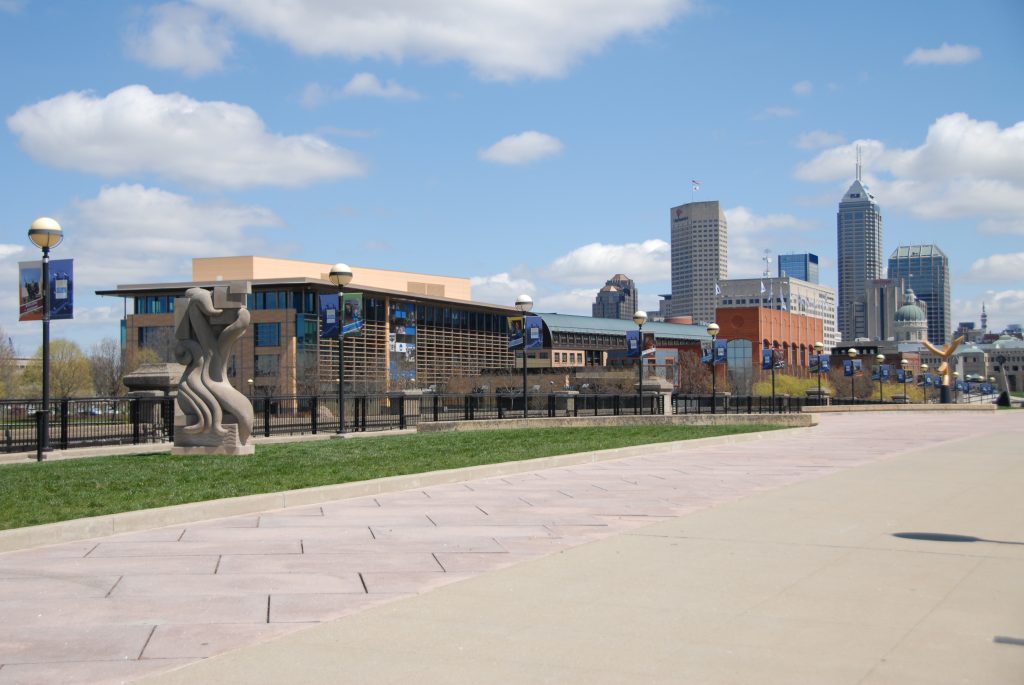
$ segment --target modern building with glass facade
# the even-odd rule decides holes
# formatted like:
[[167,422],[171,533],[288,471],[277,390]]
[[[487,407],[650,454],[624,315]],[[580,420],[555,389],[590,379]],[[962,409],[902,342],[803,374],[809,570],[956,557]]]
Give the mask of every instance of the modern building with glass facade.
[[888,262],[888,272],[890,280],[902,279],[908,288],[912,289],[918,298],[927,304],[928,334],[929,341],[935,344],[944,344],[949,342],[952,327],[949,264],[948,258],[937,245],[930,244],[920,245],[900,246],[890,254]]
[[690,202],[670,209],[671,262],[672,295],[670,309],[673,316],[691,316],[696,322],[710,322],[714,319],[716,304],[715,285],[728,277],[727,221],[718,201]]
[[[246,394],[313,394],[337,388],[339,341],[321,336],[319,295],[336,295],[339,289],[327,279],[331,265],[256,257],[193,259],[193,280],[188,282],[122,285],[98,294],[125,298],[125,316],[122,322],[122,348],[131,367],[143,349],[149,348],[165,361],[173,361],[173,301],[191,287],[211,288],[221,282],[247,280],[253,290],[248,300],[252,324],[236,345],[228,367],[230,383]],[[452,378],[513,369],[518,362],[508,347],[508,317],[521,315],[514,307],[471,301],[468,279],[353,267],[354,280],[344,291],[363,293],[364,330],[360,335],[344,337],[344,371],[346,386],[356,391],[379,392],[399,389],[441,387]],[[538,370],[607,365],[609,352],[626,348],[626,331],[637,327],[631,321],[540,313],[543,323],[543,349],[529,351],[528,368]],[[703,327],[652,323],[644,326],[669,345],[699,344],[709,337]]]
[[811,253],[801,253],[797,254],[778,254],[778,277],[788,276],[811,283],[819,284],[819,256]]
[[844,341],[868,336],[868,326],[865,302],[866,287],[869,282],[883,277],[882,245],[883,237],[883,224],[880,206],[859,178],[852,183],[840,202],[837,214],[838,298],[838,323],[840,335]]

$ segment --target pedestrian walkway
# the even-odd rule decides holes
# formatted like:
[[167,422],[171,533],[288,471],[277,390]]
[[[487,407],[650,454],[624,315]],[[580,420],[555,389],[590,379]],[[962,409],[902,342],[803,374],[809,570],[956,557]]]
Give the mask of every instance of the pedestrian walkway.
[[[817,428],[775,432],[754,443],[696,442],[658,454],[328,503],[320,506],[251,515],[0,555],[0,683],[93,683],[141,680],[166,683],[511,682],[877,683],[1022,682],[1024,659],[1024,594],[1018,581],[1024,568],[1024,514],[1018,504],[1024,473],[1020,449],[1024,425],[1014,411],[991,414],[844,414],[824,416]],[[897,532],[971,535],[977,542],[892,537]]]

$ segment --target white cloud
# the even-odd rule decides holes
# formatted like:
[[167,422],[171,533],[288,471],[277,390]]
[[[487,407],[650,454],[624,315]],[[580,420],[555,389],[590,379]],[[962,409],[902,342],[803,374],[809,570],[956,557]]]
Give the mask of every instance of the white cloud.
[[838,145],[844,142],[845,138],[842,134],[829,132],[822,130],[815,130],[801,134],[798,138],[796,144],[800,149],[816,149],[831,146]]
[[998,235],[1020,235],[1024,236],[1024,217],[1016,216],[1005,219],[990,219],[982,221],[978,227],[982,233]]
[[470,281],[472,296],[475,301],[497,304],[511,305],[519,295],[524,293],[528,294],[535,293],[537,289],[533,281],[527,278],[516,278],[505,272],[487,276],[477,276],[471,277]]
[[1004,254],[997,254],[977,260],[971,265],[970,276],[986,280],[1007,280],[1020,281],[1024,270],[1024,252]]
[[180,69],[191,77],[222,69],[225,58],[231,54],[233,46],[229,33],[223,22],[212,21],[207,12],[197,7],[172,2],[151,8],[147,14],[148,25],[135,27],[129,34],[126,41],[129,53],[144,63],[162,69]]
[[311,55],[338,55],[349,59],[384,58],[397,62],[414,57],[430,62],[465,61],[478,76],[490,80],[512,80],[523,77],[559,77],[585,56],[599,52],[609,42],[623,35],[638,35],[664,26],[693,7],[691,0],[635,0],[626,4],[616,0],[574,0],[570,2],[551,2],[547,0],[519,0],[512,2],[469,0],[389,0],[383,3],[368,3],[362,0],[191,0],[194,4],[226,15],[247,31],[284,42],[299,53]]
[[535,131],[527,131],[522,133],[508,136],[479,153],[480,159],[493,162],[510,165],[527,164],[560,153],[564,145],[555,137]]
[[236,188],[262,185],[281,186],[301,186],[320,181],[362,175],[366,168],[354,154],[313,135],[284,136],[268,132],[262,119],[250,108],[232,103],[194,100],[180,93],[159,95],[140,85],[132,85],[102,97],[83,92],[72,92],[22,108],[6,120],[10,130],[20,138],[21,147],[35,159],[56,167],[114,176],[151,173],[189,184]]
[[275,213],[262,207],[198,203],[186,196],[139,185],[121,185],[102,189],[96,198],[75,202],[68,218],[62,221],[69,245],[76,257],[76,280],[88,288],[110,288],[119,283],[158,282],[162,280],[188,280],[191,276],[191,257],[203,257],[260,253],[265,243],[249,229],[283,226],[283,222]]
[[962,112],[942,116],[930,126],[923,144],[911,149],[887,148],[883,142],[875,140],[860,140],[823,151],[815,158],[798,166],[794,175],[801,180],[818,182],[833,181],[845,184],[853,174],[857,145],[861,148],[866,181],[878,197],[884,197],[886,206],[904,209],[922,218],[955,218],[971,216],[995,222],[1017,221],[1024,210],[1024,166],[1019,161],[1024,158],[1024,120],[1004,129],[994,122],[973,120]]
[[331,98],[331,93],[318,83],[314,82],[306,85],[303,90],[300,101],[303,106],[309,108],[314,108],[324,104],[327,100]]
[[762,272],[764,268],[763,256],[765,248],[773,248],[787,242],[787,236],[808,231],[815,227],[815,223],[787,214],[779,214],[757,215],[743,205],[725,210],[728,225],[729,241],[728,263],[730,278],[752,277]]
[[799,112],[792,108],[781,106],[769,106],[752,117],[757,120],[780,118],[791,118],[797,116]]
[[417,99],[421,96],[415,91],[404,87],[391,80],[384,84],[373,74],[364,72],[355,75],[341,90],[342,96],[357,97],[361,96],[391,99]]
[[813,91],[813,83],[807,80],[803,80],[796,83],[792,86],[792,91],[798,95],[810,95]]
[[917,48],[903,60],[905,64],[932,65],[966,64],[981,58],[981,50],[976,47],[959,44],[950,45],[944,42],[940,47],[935,49]]
[[664,280],[669,278],[671,269],[671,252],[669,243],[657,238],[638,243],[616,244],[591,243],[580,247],[556,259],[542,270],[543,275],[554,281],[571,284],[594,284],[591,299],[607,279],[616,274],[621,273],[637,281],[642,277],[646,280]]
[[550,312],[566,314],[573,314],[590,316],[592,312],[592,306],[595,300],[598,290],[597,288],[578,288],[576,289],[551,291],[540,294],[536,299],[534,310],[541,312]]
[[973,321],[980,325],[980,314],[983,303],[988,315],[988,328],[990,332],[1000,332],[1012,323],[1024,323],[1024,289],[1014,289],[1000,291],[990,290],[971,298],[953,299],[952,306],[954,323],[962,321]]
[[0,11],[15,14],[21,11],[25,4],[25,0],[0,0]]

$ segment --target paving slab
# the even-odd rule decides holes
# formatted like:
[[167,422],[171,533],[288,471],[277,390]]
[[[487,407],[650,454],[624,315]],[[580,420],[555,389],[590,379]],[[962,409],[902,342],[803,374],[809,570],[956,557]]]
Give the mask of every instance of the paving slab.
[[[919,672],[937,682],[998,682],[1011,666],[1024,674],[1024,647],[991,642],[995,634],[1024,637],[1024,598],[1014,588],[1024,568],[1024,545],[1015,545],[1024,526],[1017,495],[1024,484],[1019,448],[1024,428],[1011,412],[977,414],[841,414],[824,416],[815,428],[778,432],[750,442],[696,441],[616,460],[391,492],[0,554],[0,587],[8,587],[7,609],[23,619],[0,636],[0,682],[152,682],[156,683],[517,682],[912,682]],[[952,543],[891,537],[902,530],[960,533],[998,542]],[[930,639],[960,655],[946,670],[913,663],[928,656]],[[46,582],[73,596],[75,619],[62,626]],[[46,619],[32,620],[28,613],[37,597]],[[106,662],[112,653],[136,666]]]

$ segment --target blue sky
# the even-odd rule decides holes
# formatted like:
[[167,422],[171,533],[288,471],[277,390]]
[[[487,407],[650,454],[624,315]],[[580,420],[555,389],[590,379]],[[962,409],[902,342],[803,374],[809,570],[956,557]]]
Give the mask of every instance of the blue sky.
[[32,219],[47,214],[61,221],[67,237],[53,257],[76,259],[76,320],[54,322],[53,335],[89,343],[117,335],[122,302],[87,294],[116,284],[189,279],[191,257],[252,254],[473,277],[475,299],[510,304],[521,291],[533,295],[537,310],[588,314],[595,292],[617,271],[637,279],[643,307],[656,310],[658,293],[669,292],[669,207],[691,200],[691,178],[703,182],[695,199],[719,199],[729,216],[730,277],[758,275],[763,252],[816,252],[823,260],[822,281],[835,286],[835,207],[854,176],[854,145],[863,147],[864,175],[885,213],[885,257],[900,244],[935,242],[951,257],[953,321],[976,320],[985,301],[992,329],[1024,320],[1024,40],[1024,5],[1018,2],[781,3],[674,0],[377,0],[185,0],[169,3],[0,0],[0,175],[0,282],[7,281],[10,297],[0,299],[0,326],[24,355],[38,347],[39,324],[17,322],[16,263],[39,257],[25,236]]

